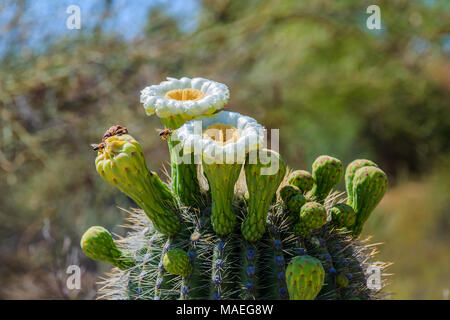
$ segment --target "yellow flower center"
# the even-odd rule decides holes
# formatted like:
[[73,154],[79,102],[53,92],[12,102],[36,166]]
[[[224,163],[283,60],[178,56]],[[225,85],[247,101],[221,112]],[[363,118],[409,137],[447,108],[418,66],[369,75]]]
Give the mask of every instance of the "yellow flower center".
[[177,89],[169,91],[165,94],[165,98],[177,100],[181,101],[192,100],[198,100],[204,97],[205,95],[202,91],[195,89],[187,88],[189,89]]
[[217,144],[222,146],[230,143],[237,142],[240,136],[240,134],[236,127],[231,125],[219,124],[215,124],[206,128],[203,132],[203,138],[214,140]]

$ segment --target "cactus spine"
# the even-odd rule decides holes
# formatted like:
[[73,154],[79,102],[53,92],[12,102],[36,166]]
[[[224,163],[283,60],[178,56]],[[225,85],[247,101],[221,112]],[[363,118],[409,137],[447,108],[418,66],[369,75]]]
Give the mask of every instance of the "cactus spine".
[[[189,155],[190,163],[185,163],[180,159],[184,156],[182,150],[178,149],[179,141],[173,140],[170,136],[167,138],[171,160],[171,172],[172,188],[175,194],[180,198],[181,202],[189,206],[195,206],[200,199],[201,198],[199,182],[197,175],[197,168],[193,154]],[[163,124],[165,125],[167,129],[172,130],[178,129],[181,125],[185,123],[184,119],[178,116],[173,116],[175,117],[162,119]]]

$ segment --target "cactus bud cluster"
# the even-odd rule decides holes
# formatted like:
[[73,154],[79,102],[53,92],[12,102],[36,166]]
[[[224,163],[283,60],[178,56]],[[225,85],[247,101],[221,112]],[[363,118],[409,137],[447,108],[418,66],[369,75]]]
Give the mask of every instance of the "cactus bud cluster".
[[[93,148],[98,152],[95,162],[97,171],[103,179],[133,199],[142,210],[133,210],[129,220],[133,226],[129,236],[116,243],[109,232],[102,227],[91,227],[82,237],[81,246],[86,255],[95,260],[106,261],[117,267],[109,274],[100,291],[101,297],[123,299],[289,299],[293,300],[332,299],[369,299],[375,297],[374,291],[367,287],[363,267],[369,257],[364,254],[365,247],[357,240],[363,225],[386,191],[387,179],[383,171],[369,160],[356,160],[347,167],[345,178],[348,202],[331,192],[343,178],[343,166],[338,159],[325,155],[317,158],[312,165],[312,171],[295,170],[285,179],[287,169],[279,153],[263,148],[263,127],[254,119],[234,112],[220,111],[230,96],[225,85],[201,78],[170,79],[158,85],[148,87],[142,91],[141,100],[148,114],[156,113],[166,127],[172,130],[165,140],[169,143],[172,170],[170,186],[161,181],[157,174],[148,170],[141,145],[122,126],[113,126],[104,135],[101,143]],[[178,163],[180,146],[183,159],[202,157],[199,166],[197,162]],[[198,172],[205,175],[209,188],[201,188],[197,176]],[[201,146],[200,155],[194,150],[196,145]],[[243,170],[246,178],[238,181]],[[199,123],[202,130],[196,130]]]

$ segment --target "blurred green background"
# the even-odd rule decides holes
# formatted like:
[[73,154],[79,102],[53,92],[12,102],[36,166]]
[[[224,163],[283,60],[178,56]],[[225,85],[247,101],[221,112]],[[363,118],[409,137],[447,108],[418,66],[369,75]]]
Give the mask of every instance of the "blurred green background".
[[[81,235],[90,225],[102,225],[122,236],[126,231],[119,226],[126,215],[115,206],[132,207],[132,202],[97,176],[90,143],[97,143],[110,125],[123,124],[143,145],[149,167],[161,173],[169,158],[166,144],[158,138],[156,129],[162,127],[157,117],[147,117],[139,102],[140,90],[167,77],[204,77],[228,84],[231,92],[230,109],[253,117],[268,128],[280,128],[281,152],[293,168],[309,169],[316,156],[327,154],[340,158],[345,165],[355,158],[372,158],[389,174],[390,190],[365,226],[364,235],[373,235],[372,242],[383,242],[378,259],[392,262],[389,290],[392,299],[449,299],[450,280],[450,2],[443,0],[335,1],[259,0],[87,1],[5,1],[0,3],[0,262],[0,299],[91,299],[95,297],[95,281],[110,266],[87,259],[78,248]],[[80,290],[67,290],[65,269],[72,263],[82,267],[82,286]],[[81,30],[66,29],[66,7],[77,3],[81,9]],[[381,9],[382,30],[368,30],[366,7],[376,3]]]

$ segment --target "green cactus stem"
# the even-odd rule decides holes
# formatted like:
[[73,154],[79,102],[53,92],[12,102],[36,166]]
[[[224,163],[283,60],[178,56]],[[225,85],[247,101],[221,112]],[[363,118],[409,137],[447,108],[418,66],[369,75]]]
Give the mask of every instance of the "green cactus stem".
[[325,273],[323,268],[321,262],[317,259],[308,255],[298,256],[291,259],[286,270],[286,279],[290,300],[314,300],[323,286]]
[[343,167],[341,161],[335,158],[328,156],[323,155],[318,157],[313,163],[312,168],[312,175],[314,179],[314,185],[311,191],[312,200],[316,201],[321,202],[328,196],[330,192],[339,182],[343,176]]
[[95,161],[97,170],[101,177],[108,182],[119,189],[131,198],[143,209],[155,226],[155,228],[165,235],[175,235],[180,229],[180,219],[177,213],[176,201],[169,189],[160,179],[156,173],[150,172],[147,168],[141,146],[133,137],[127,134],[113,135],[105,139]]
[[[278,188],[286,173],[286,168],[279,154],[271,150],[264,149],[257,152],[257,155],[253,154],[257,159],[255,164],[251,164],[249,160],[252,154],[248,154],[245,166],[244,167],[247,187],[249,192],[248,207],[248,212],[241,226],[242,233],[245,239],[249,241],[256,241],[261,238],[265,231],[267,215],[274,196]],[[271,166],[275,166],[273,172],[265,172],[264,167],[267,171]]]
[[376,167],[362,167],[356,171],[353,180],[353,201],[352,206],[356,213],[356,221],[352,228],[353,235],[357,236],[361,233],[363,225],[370,215],[373,210],[378,204],[380,202],[386,191],[388,182],[386,174],[380,169]]
[[[180,199],[183,204],[187,206],[195,206],[200,200],[201,195],[199,182],[197,174],[197,165],[194,160],[194,154],[191,154],[189,159],[191,163],[182,163],[183,152],[176,147],[180,142],[175,140],[170,136],[167,138],[171,160],[171,176],[172,188],[174,192]],[[176,130],[187,121],[180,116],[174,116],[160,119],[167,129],[172,130]]]
[[86,231],[82,237],[80,244],[82,249],[87,256],[95,260],[108,262],[117,267],[124,270],[134,266],[134,262],[131,258],[126,256],[121,250],[119,250],[108,230],[100,226],[93,226]]
[[348,201],[346,202],[350,205],[352,205],[353,199],[353,179],[357,170],[363,167],[373,166],[374,167],[379,167],[374,162],[366,159],[357,159],[353,161],[347,166],[345,173],[345,182],[347,193]]
[[236,216],[233,210],[234,187],[239,177],[242,166],[242,164],[221,164],[213,163],[209,164],[203,161],[203,169],[209,183],[212,200],[212,205],[211,220],[212,226],[215,232],[220,235],[226,235],[232,232],[236,226]]
[[344,203],[340,203],[335,205],[330,209],[330,213],[332,217],[332,221],[335,226],[339,228],[348,228],[352,226],[355,222],[356,220],[356,214],[352,207]]
[[302,193],[305,193],[311,190],[314,184],[314,179],[312,175],[308,171],[302,170],[297,170],[293,172],[292,172],[290,176],[289,183],[290,184],[297,187],[301,190]]

